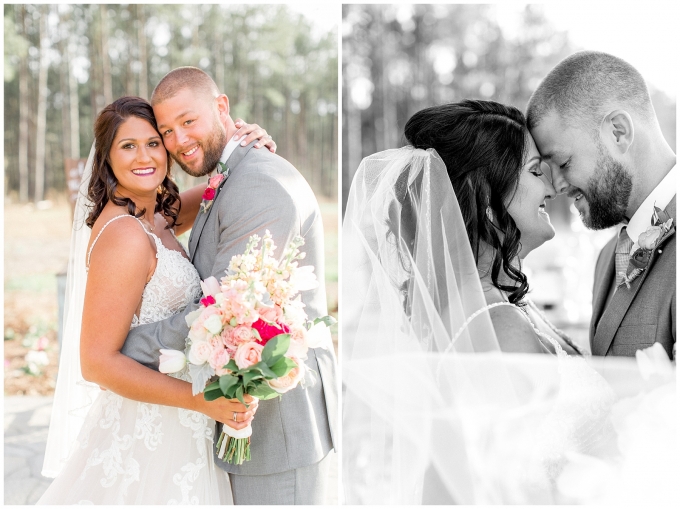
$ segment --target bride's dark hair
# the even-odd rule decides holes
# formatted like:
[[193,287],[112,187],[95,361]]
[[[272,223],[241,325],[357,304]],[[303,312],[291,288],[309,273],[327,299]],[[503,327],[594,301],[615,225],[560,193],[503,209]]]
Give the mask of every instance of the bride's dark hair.
[[[460,102],[423,109],[412,116],[406,124],[404,134],[409,144],[420,149],[434,148],[445,164],[458,201],[475,259],[479,264],[480,246],[484,242],[493,248],[494,256],[491,267],[491,279],[494,286],[509,294],[510,303],[519,304],[529,289],[526,274],[512,264],[521,249],[520,233],[505,204],[510,202],[517,188],[526,151],[528,132],[524,115],[516,108],[491,101],[465,100]],[[408,216],[413,214],[410,193],[397,192],[397,196],[402,196],[401,225],[415,225],[415,221]],[[513,281],[515,285],[503,285],[498,281],[501,269]],[[493,220],[486,213],[491,209]]]
[[[136,217],[142,217],[147,210],[143,209],[138,212],[136,205],[133,200],[116,196],[118,182],[111,167],[109,158],[110,150],[119,128],[129,117],[136,117],[146,121],[158,132],[158,128],[151,105],[143,98],[127,96],[119,99],[105,107],[99,114],[94,124],[95,144],[95,152],[93,163],[92,174],[88,188],[88,197],[94,205],[86,220],[86,224],[92,228],[106,204],[110,201],[119,206],[127,206],[128,213]],[[155,212],[160,212],[170,219],[166,228],[170,228],[175,225],[181,206],[178,187],[171,178],[170,169],[170,155],[168,154],[168,166],[167,173],[156,196]]]

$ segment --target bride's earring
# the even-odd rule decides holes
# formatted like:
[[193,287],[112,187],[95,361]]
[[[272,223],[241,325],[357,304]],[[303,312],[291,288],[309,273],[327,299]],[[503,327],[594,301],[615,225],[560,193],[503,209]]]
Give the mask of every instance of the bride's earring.
[[490,206],[487,206],[486,211],[486,215],[488,219],[489,219],[492,223],[494,219],[493,212]]

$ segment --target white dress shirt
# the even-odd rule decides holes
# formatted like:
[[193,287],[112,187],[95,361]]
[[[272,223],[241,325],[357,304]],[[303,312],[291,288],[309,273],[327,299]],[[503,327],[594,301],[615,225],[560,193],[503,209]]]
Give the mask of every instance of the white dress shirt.
[[223,151],[220,161],[225,164],[235,149],[238,147],[241,140],[241,138],[239,135],[239,139],[236,140],[232,137],[226,145]]

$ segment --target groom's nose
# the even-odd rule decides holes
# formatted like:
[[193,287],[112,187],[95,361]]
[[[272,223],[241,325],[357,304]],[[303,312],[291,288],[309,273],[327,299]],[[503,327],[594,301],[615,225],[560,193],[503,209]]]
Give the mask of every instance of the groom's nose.
[[558,168],[551,168],[552,185],[557,194],[564,194],[570,186],[563,176]]

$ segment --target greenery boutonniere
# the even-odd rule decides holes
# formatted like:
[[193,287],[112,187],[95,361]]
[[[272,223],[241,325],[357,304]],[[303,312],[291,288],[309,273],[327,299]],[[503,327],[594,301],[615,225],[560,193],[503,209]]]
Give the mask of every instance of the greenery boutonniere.
[[639,247],[632,254],[630,260],[629,267],[633,266],[633,270],[626,274],[619,286],[625,284],[628,289],[630,289],[630,285],[647,267],[650,261],[653,251],[667,238],[674,232],[674,220],[664,211],[655,206],[651,222],[651,226],[639,236],[638,241]]

